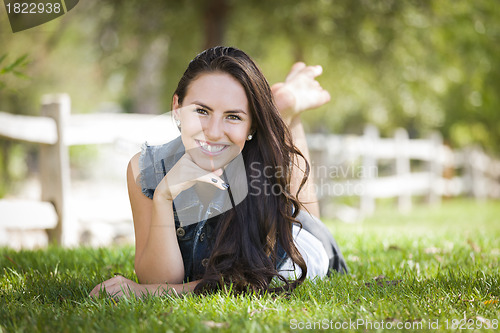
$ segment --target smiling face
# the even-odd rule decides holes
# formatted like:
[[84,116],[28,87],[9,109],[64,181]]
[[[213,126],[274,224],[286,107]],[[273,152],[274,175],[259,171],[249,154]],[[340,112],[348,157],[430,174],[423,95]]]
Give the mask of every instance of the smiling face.
[[202,74],[189,84],[186,95],[183,100],[183,105],[179,105],[177,94],[173,98],[174,117],[181,122],[181,138],[186,151],[197,165],[208,171],[214,171],[225,166],[241,152],[245,144],[247,137],[252,131],[252,118],[244,88],[238,81],[228,74],[220,72]]

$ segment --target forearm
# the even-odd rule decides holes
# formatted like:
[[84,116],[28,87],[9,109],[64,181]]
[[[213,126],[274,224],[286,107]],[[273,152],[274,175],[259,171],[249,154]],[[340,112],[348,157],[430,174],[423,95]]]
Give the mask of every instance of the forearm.
[[136,273],[141,283],[177,283],[182,282],[184,275],[184,268],[182,258],[178,244],[175,228],[175,224],[173,216],[173,207],[171,201],[161,199],[155,196],[153,200],[153,208],[150,228],[146,244],[140,256],[136,261]]
[[129,297],[133,295],[138,297],[153,296],[178,295],[194,291],[199,281],[195,281],[187,283],[161,283],[139,284],[131,280],[119,275],[112,278],[101,283],[94,287],[90,294],[93,297],[97,297],[103,292],[114,298]]
[[[292,68],[284,83],[277,83],[271,87],[276,105],[284,121],[288,126],[291,133],[294,145],[299,149],[310,166],[311,170],[307,181],[302,188],[299,194],[299,199],[305,209],[315,216],[319,217],[320,211],[313,179],[313,167],[312,169],[306,138],[300,117],[300,113],[305,110],[316,108],[324,104],[330,100],[330,96],[315,79],[322,71],[321,66],[307,66],[302,63],[296,63]],[[296,158],[292,171],[291,188],[292,193],[296,194],[299,188],[303,178],[306,165],[305,161],[300,158]]]
[[199,282],[199,280],[193,281],[188,283],[184,283],[174,284],[175,283],[167,284],[147,284],[141,285],[142,289],[140,293],[144,296],[150,295],[159,297],[169,295],[175,296],[178,295],[193,292],[195,288]]

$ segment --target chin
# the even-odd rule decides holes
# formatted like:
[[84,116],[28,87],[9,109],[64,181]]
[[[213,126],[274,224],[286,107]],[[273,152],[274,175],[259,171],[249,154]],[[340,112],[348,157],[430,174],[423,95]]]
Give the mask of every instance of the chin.
[[220,169],[226,166],[235,156],[227,156],[229,155],[213,157],[208,157],[202,154],[190,153],[191,156],[195,164],[196,164],[201,168],[210,172]]

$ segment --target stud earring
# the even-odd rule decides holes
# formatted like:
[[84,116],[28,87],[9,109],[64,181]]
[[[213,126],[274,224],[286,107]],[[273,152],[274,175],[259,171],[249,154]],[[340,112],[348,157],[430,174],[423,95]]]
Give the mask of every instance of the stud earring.
[[250,134],[247,136],[247,141],[248,141],[252,140],[253,136],[254,135]]

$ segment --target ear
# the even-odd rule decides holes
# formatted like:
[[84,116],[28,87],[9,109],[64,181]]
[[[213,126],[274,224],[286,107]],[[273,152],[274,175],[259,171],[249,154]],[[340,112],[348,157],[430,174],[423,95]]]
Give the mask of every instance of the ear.
[[178,119],[179,115],[179,108],[180,108],[178,95],[176,94],[174,94],[172,102],[172,111],[174,116]]

